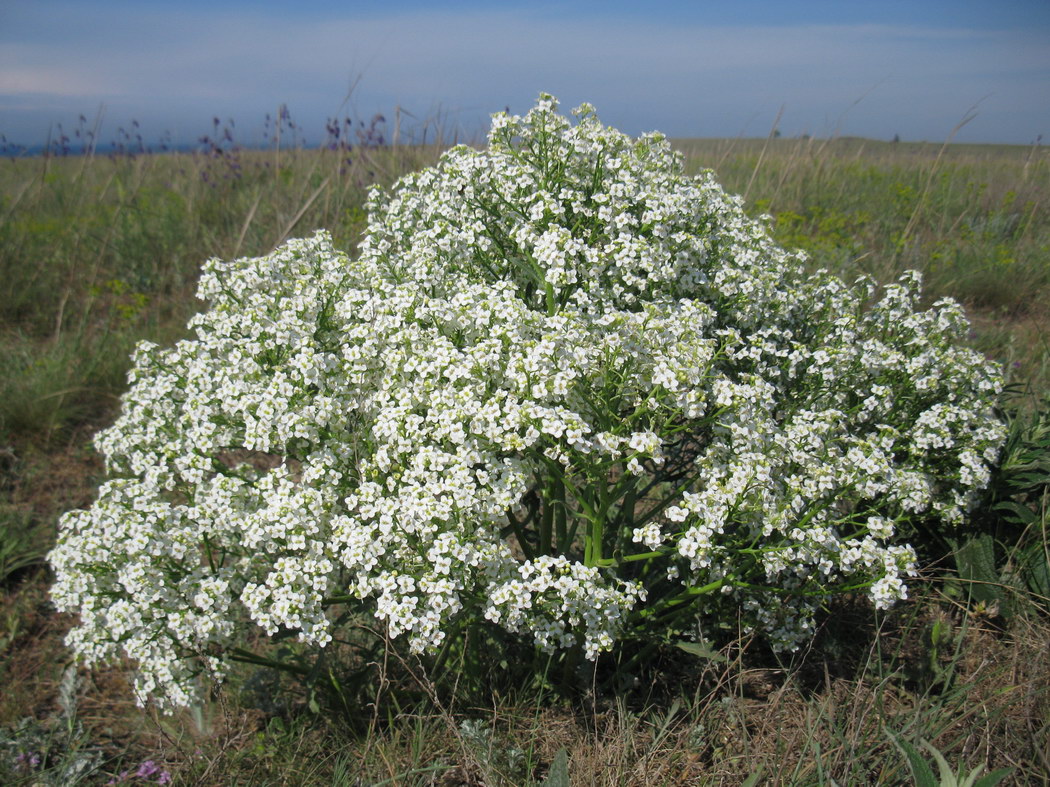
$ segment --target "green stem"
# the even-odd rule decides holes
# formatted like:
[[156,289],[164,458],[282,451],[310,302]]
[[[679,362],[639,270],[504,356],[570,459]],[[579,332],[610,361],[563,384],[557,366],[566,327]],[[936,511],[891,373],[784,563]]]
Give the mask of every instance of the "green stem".
[[591,522],[590,535],[587,546],[587,553],[585,556],[585,565],[590,566],[594,566],[598,565],[602,562],[604,530],[604,518],[597,517]]
[[642,620],[660,617],[670,613],[678,613],[687,605],[697,600],[702,596],[718,590],[731,580],[723,578],[703,586],[687,588],[677,595],[660,601],[655,604],[637,611],[634,615],[636,620]]
[[559,473],[553,480],[554,504],[556,507],[554,511],[556,546],[564,543],[566,537],[568,513],[566,495],[566,490],[563,478]]
[[637,664],[641,662],[654,652],[659,646],[659,641],[651,640],[643,646],[630,657],[628,658],[626,662],[617,668],[617,673],[628,674],[634,669]]
[[621,542],[625,534],[629,531],[633,531],[637,490],[637,482],[635,479],[628,487],[626,493],[623,497],[620,513],[620,525],[617,530],[617,549],[623,549]]
[[658,516],[672,503],[680,499],[681,493],[691,486],[700,476],[698,474],[688,478],[676,486],[673,491],[654,506],[636,523],[631,522],[636,526],[640,527]]
[[342,594],[323,598],[321,602],[321,606],[326,608],[332,606],[349,603],[360,600],[357,596],[346,594]]
[[541,515],[539,530],[539,545],[538,550],[540,554],[549,554],[551,548],[554,512],[554,498],[555,490],[552,488],[554,484],[554,479],[551,475],[546,493],[543,508]]
[[526,559],[531,561],[535,557],[530,546],[525,538],[524,523],[518,521],[512,512],[508,510],[506,515],[510,523],[511,529]]
[[464,618],[454,624],[451,631],[447,633],[447,635],[435,660],[432,669],[432,674],[438,679],[441,672],[454,644],[458,643],[460,635],[464,627]]
[[626,563],[647,560],[671,554],[669,549],[664,551],[655,551],[644,553],[638,553],[617,558],[614,557],[597,561],[596,565],[603,567],[615,567]]
[[263,666],[303,676],[307,676],[312,672],[309,668],[269,659],[243,649],[237,648],[231,651],[230,658],[235,661]]

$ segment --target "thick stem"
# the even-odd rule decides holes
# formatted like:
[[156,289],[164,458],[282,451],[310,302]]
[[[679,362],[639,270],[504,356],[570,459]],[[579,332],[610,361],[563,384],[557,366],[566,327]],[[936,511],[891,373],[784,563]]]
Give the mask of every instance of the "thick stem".
[[587,556],[585,560],[586,565],[591,566],[595,566],[600,564],[602,560],[604,531],[604,519],[600,517],[596,517],[591,524],[591,530],[588,545]]
[[633,621],[650,620],[667,616],[681,614],[691,604],[703,596],[719,590],[730,580],[723,578],[703,586],[687,588],[676,596],[666,598],[633,613],[631,617]]
[[637,483],[630,485],[623,499],[620,512],[620,526],[617,534],[618,548],[622,549],[624,547],[618,542],[622,541],[623,535],[628,532],[633,532],[634,527],[635,507],[636,503]]
[[461,634],[465,627],[462,619],[454,624],[452,630],[448,633],[432,666],[431,673],[436,679],[440,677],[441,671],[451,652],[453,645],[459,642]]
[[240,662],[253,664],[283,671],[302,676],[307,676],[311,674],[311,669],[298,665],[290,664],[266,658],[259,655],[243,649],[237,648],[232,650],[230,656],[231,660]]
[[566,494],[566,487],[560,475],[553,479],[554,503],[556,507],[553,512],[555,523],[555,550],[559,549],[566,539],[567,529],[568,512]]
[[520,522],[511,511],[507,511],[507,517],[512,531],[526,559],[531,560],[535,558],[531,548],[526,539],[525,534],[525,527],[532,518],[531,516],[523,522]]
[[552,487],[554,486],[554,479],[551,477],[545,491],[545,498],[539,525],[539,539],[538,552],[541,554],[549,554],[551,550],[554,510],[555,503],[554,498],[555,491]]

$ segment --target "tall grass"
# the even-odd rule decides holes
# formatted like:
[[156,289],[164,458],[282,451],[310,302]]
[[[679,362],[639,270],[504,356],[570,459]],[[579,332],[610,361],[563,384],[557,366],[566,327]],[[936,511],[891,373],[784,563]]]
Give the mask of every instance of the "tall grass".
[[363,203],[369,185],[389,182],[436,159],[440,147],[432,147],[249,151],[215,148],[206,153],[68,157],[4,160],[0,167],[0,273],[9,294],[0,303],[0,433],[10,439],[46,440],[77,424],[104,416],[122,385],[129,350],[138,339],[171,339],[196,307],[192,293],[199,264],[210,257],[231,258],[265,253],[291,235],[328,227],[340,245],[353,249],[364,225]]
[[[911,771],[900,743],[930,742],[955,766],[1010,767],[1009,784],[1050,784],[1050,608],[1038,559],[1046,554],[1050,490],[1039,474],[1049,468],[1050,305],[1050,156],[1044,148],[884,143],[853,139],[685,140],[676,143],[691,169],[712,168],[728,191],[744,194],[750,211],[768,215],[780,242],[807,250],[814,266],[887,281],[908,267],[924,271],[929,299],[950,294],[969,306],[975,345],[1003,362],[1028,399],[1011,410],[1014,427],[1009,455],[982,512],[982,536],[957,574],[929,574],[916,599],[877,621],[847,603],[830,615],[812,650],[785,664],[741,640],[712,660],[665,652],[637,686],[614,697],[595,692],[567,705],[551,701],[541,687],[501,686],[486,701],[435,692],[418,669],[379,656],[368,665],[381,679],[363,693],[357,719],[342,721],[315,696],[285,687],[287,702],[273,703],[264,667],[243,666],[208,706],[172,719],[145,716],[130,705],[123,671],[102,672],[75,691],[62,667],[64,622],[48,612],[41,556],[52,539],[58,512],[87,502],[101,473],[86,438],[114,415],[132,346],[143,337],[166,343],[182,335],[201,261],[266,253],[285,238],[324,227],[352,251],[364,226],[366,190],[435,161],[442,145],[382,145],[374,126],[349,146],[343,136],[331,149],[307,150],[274,138],[270,150],[242,151],[220,127],[198,153],[55,156],[0,160],[0,371],[0,685],[0,781],[57,784],[78,766],[82,783],[103,783],[149,759],[163,764],[180,784],[326,784],[826,784],[905,783]],[[2,755],[33,744],[45,760],[30,773]]]

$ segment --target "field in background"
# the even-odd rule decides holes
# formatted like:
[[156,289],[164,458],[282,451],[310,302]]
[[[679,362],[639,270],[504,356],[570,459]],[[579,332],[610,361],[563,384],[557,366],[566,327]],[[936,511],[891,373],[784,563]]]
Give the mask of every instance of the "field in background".
[[[741,643],[714,661],[673,662],[673,681],[622,697],[590,697],[570,706],[507,694],[483,708],[434,705],[421,687],[361,711],[367,733],[298,705],[276,707],[238,677],[216,702],[196,715],[163,719],[134,709],[123,671],[115,669],[61,682],[69,655],[60,642],[68,623],[48,611],[43,558],[62,510],[89,504],[102,472],[88,441],[115,414],[131,349],[139,339],[173,342],[199,303],[192,298],[196,273],[202,260],[263,254],[284,239],[326,227],[341,247],[352,250],[366,223],[362,205],[368,188],[435,161],[441,147],[394,147],[360,136],[360,143],[321,150],[242,151],[220,140],[200,154],[59,156],[0,160],[0,474],[0,758],[35,739],[45,777],[79,760],[95,763],[98,784],[152,759],[185,784],[426,784],[559,782],[563,762],[573,784],[738,783],[758,772],[770,784],[903,782],[907,757],[894,738],[931,740],[953,764],[1014,768],[1008,783],[1045,783],[1050,767],[1050,593],[980,593],[944,574],[932,574],[916,588],[917,599],[874,622],[864,607],[837,609],[812,651],[781,665]],[[1045,444],[1036,472],[1050,452],[1050,152],[1044,148],[875,142],[857,139],[677,140],[690,169],[712,168],[728,191],[744,195],[749,211],[770,216],[770,227],[782,244],[807,250],[814,266],[889,281],[908,268],[923,270],[929,299],[950,295],[964,302],[974,324],[969,341],[1002,363],[1019,391],[1017,422],[1029,446]],[[1045,542],[1048,502],[1016,487],[1002,487],[1034,518],[1020,522]],[[992,588],[1009,578],[1016,552],[998,550]],[[147,784],[154,775],[126,779]]]

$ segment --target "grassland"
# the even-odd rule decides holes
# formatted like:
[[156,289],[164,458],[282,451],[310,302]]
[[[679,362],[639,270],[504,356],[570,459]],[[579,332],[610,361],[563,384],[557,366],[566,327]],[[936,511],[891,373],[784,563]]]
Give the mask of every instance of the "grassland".
[[713,784],[894,784],[908,781],[907,744],[927,739],[955,766],[1012,769],[1004,784],[1050,784],[1050,579],[1046,573],[1050,427],[1050,153],[1040,148],[873,142],[855,139],[679,140],[688,168],[713,168],[728,190],[744,195],[750,211],[767,215],[780,242],[809,251],[813,266],[889,281],[908,268],[923,270],[929,299],[949,295],[965,303],[973,321],[972,344],[1003,363],[1015,392],[1003,405],[1014,426],[1012,442],[972,534],[926,573],[912,600],[881,618],[848,601],[830,612],[813,648],[785,663],[740,639],[710,660],[668,653],[633,689],[561,700],[496,681],[486,697],[437,694],[416,666],[395,655],[362,702],[341,716],[294,684],[273,691],[274,676],[261,668],[238,673],[212,704],[170,719],[134,708],[123,668],[77,674],[60,639],[70,623],[48,610],[43,555],[53,541],[59,513],[89,503],[102,471],[89,446],[90,435],[115,416],[131,349],[138,340],[173,341],[195,308],[194,279],[202,260],[262,254],[285,238],[324,226],[343,248],[352,249],[363,228],[366,189],[434,161],[441,147],[344,146],[334,150],[242,151],[220,144],[201,154],[40,157],[0,162],[0,468],[0,780],[52,784],[124,782],[146,784],[167,770],[179,784],[565,784]]

